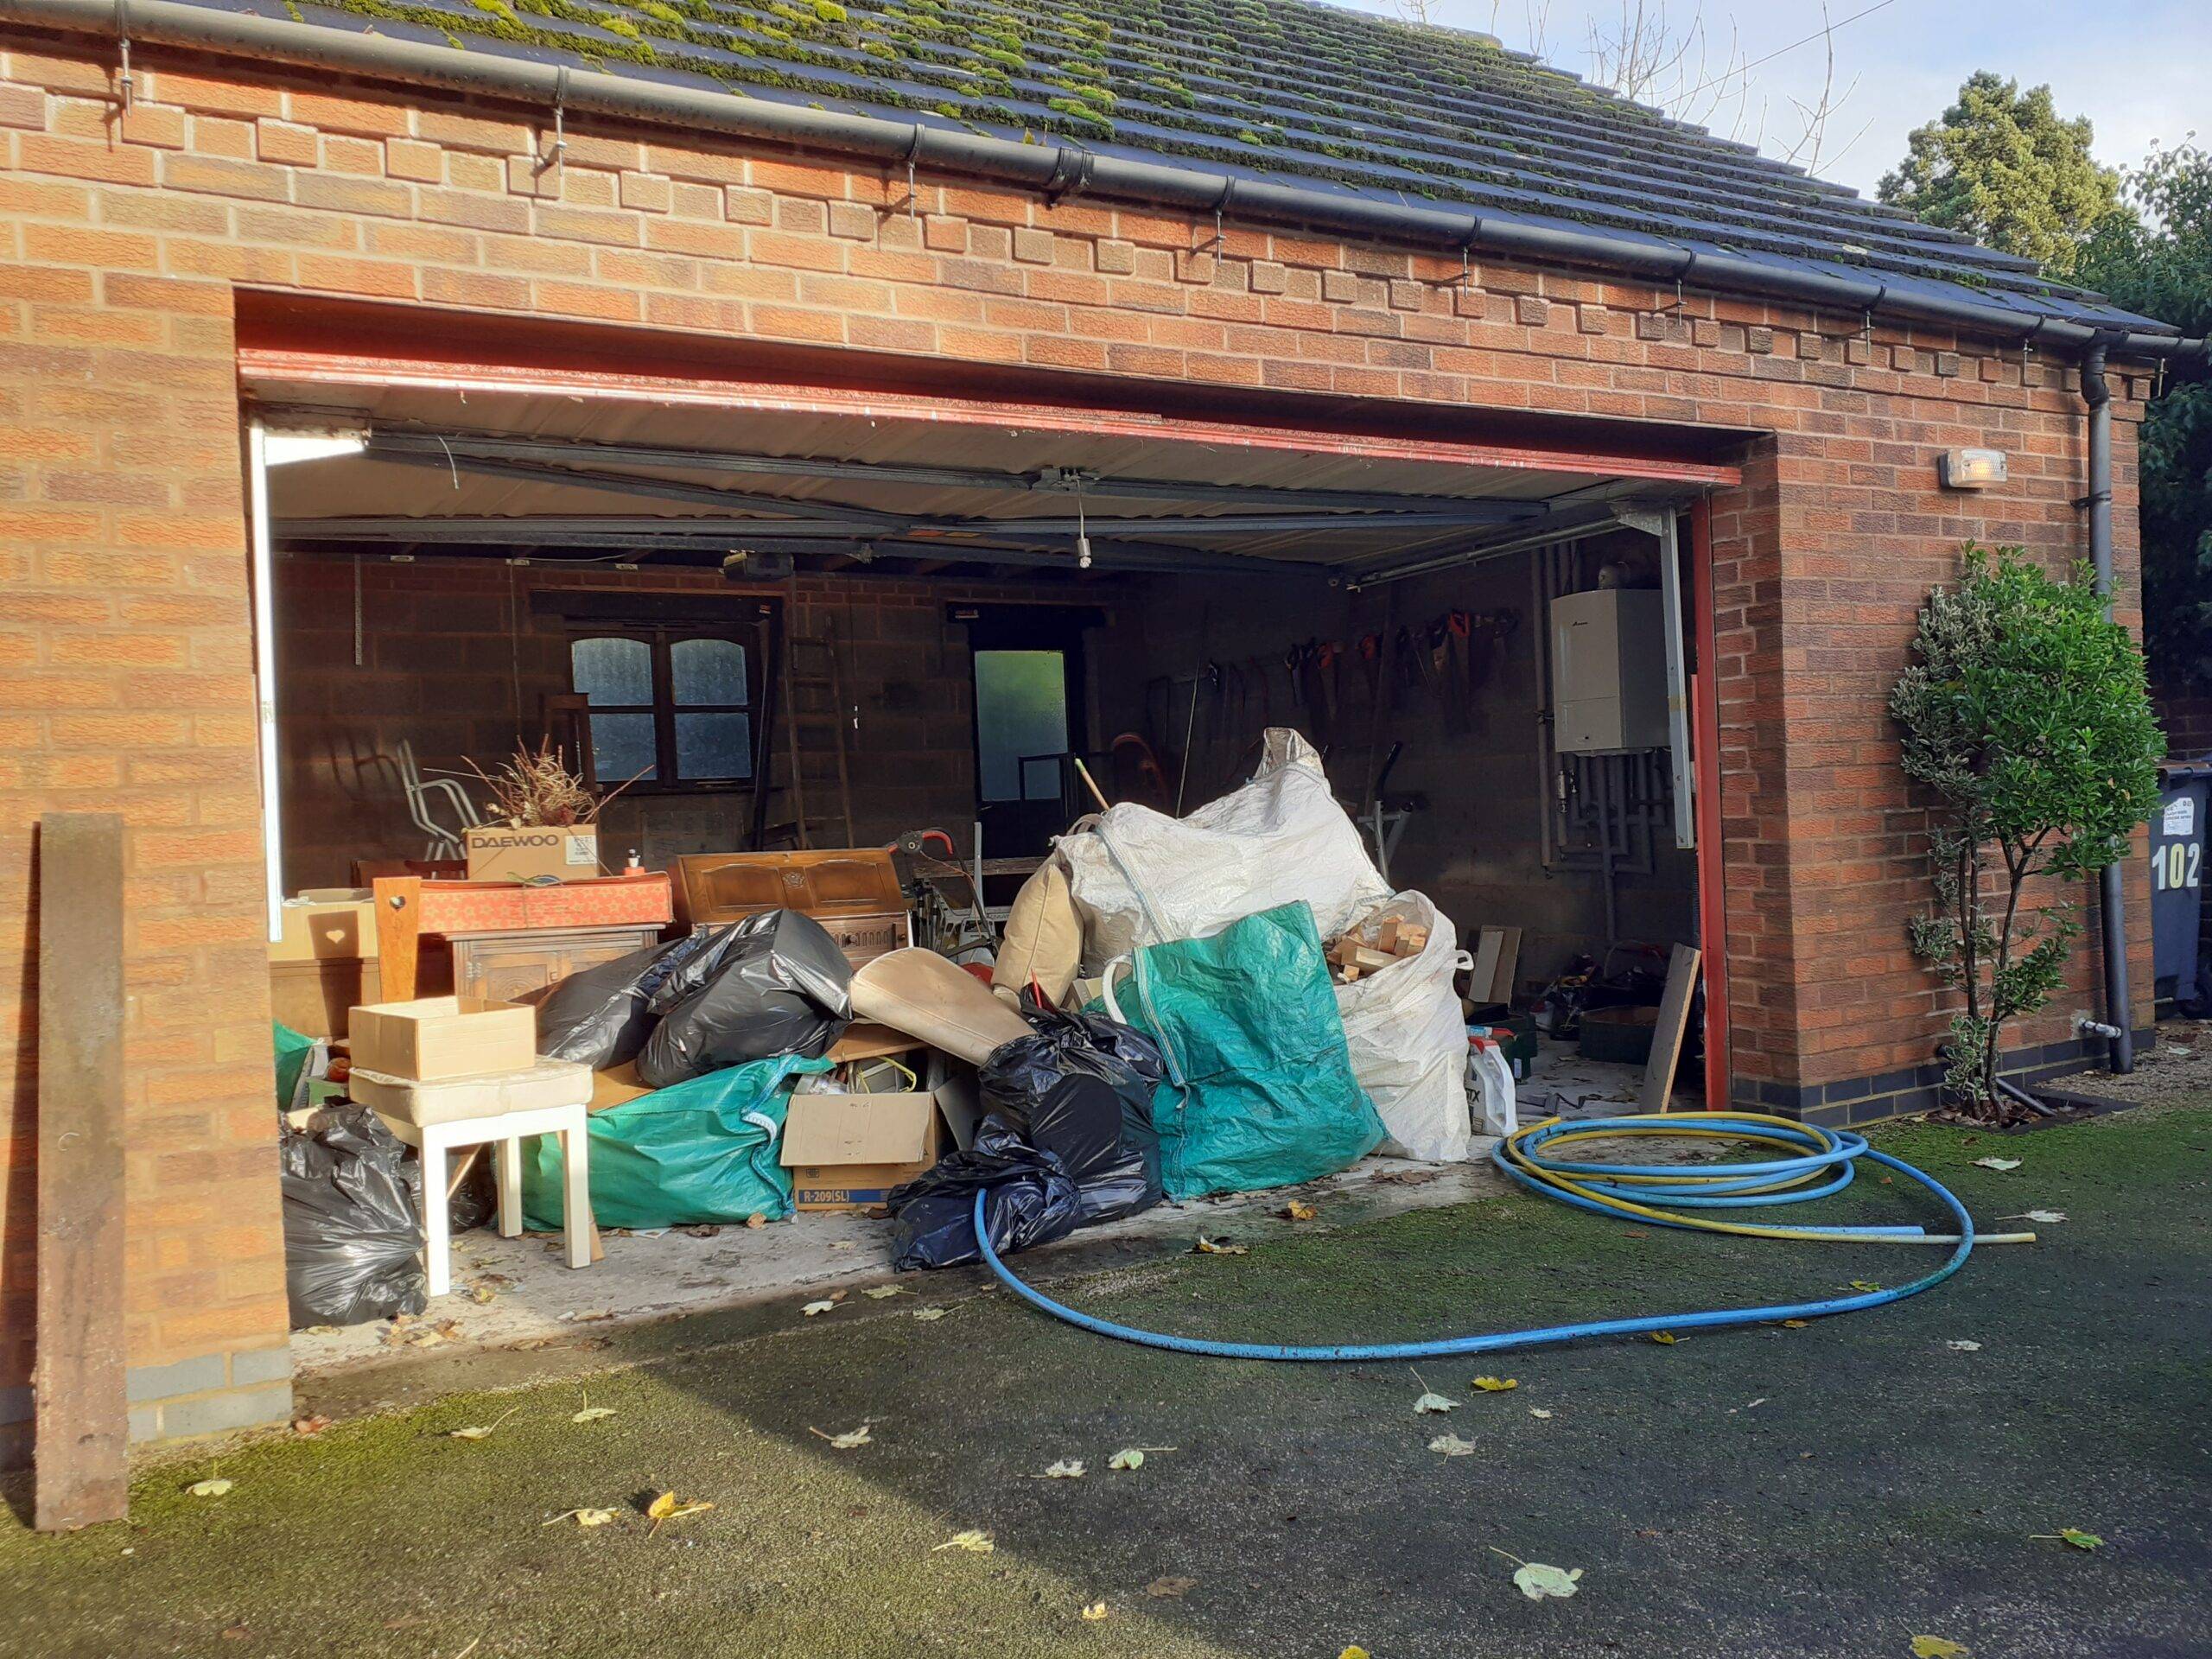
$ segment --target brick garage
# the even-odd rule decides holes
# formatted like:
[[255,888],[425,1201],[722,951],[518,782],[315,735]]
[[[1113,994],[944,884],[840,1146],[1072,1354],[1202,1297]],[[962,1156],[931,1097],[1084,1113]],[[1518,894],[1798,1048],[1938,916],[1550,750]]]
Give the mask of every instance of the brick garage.
[[[16,3],[0,70],[0,774],[9,782],[4,858],[10,1100],[0,1219],[0,1422],[28,1416],[35,1092],[29,872],[41,812],[115,809],[128,824],[128,1344],[137,1433],[172,1435],[282,1416],[289,1395],[262,947],[264,893],[238,389],[240,329],[294,297],[402,308],[398,330],[506,317],[592,341],[608,361],[802,348],[869,376],[1025,385],[1030,375],[1096,376],[1101,397],[1159,407],[1303,393],[1408,419],[1480,416],[1662,444],[1701,431],[1735,433],[1742,481],[1709,501],[1732,1072],[1738,1098],[1816,1112],[1912,1100],[1948,1002],[1904,950],[1904,915],[1922,899],[1921,808],[1904,790],[1884,702],[1923,593],[1951,574],[1962,540],[2020,543],[2057,565],[2083,555],[2082,410],[2065,359],[1982,334],[1520,262],[1473,258],[1164,209],[1006,188],[798,156],[785,149],[569,114],[560,165],[548,165],[548,110],[140,41],[124,108],[113,35],[56,27]],[[2148,368],[2122,362],[2116,375],[2117,563],[2125,614],[2135,592],[2133,448]],[[2005,449],[2010,481],[1976,497],[1939,492],[1932,457],[1961,444]],[[2021,1040],[2070,1051],[2065,1011],[2095,1003],[2094,953],[2080,950],[2073,990]],[[962,781],[870,819],[871,826],[957,809]],[[874,586],[869,603],[918,613],[946,594]],[[2148,1019],[2147,931],[2135,925],[2137,1019]],[[350,825],[324,816],[318,877]],[[2140,924],[2142,872],[2129,867],[2130,913]],[[303,607],[331,573],[318,569],[294,591]]]

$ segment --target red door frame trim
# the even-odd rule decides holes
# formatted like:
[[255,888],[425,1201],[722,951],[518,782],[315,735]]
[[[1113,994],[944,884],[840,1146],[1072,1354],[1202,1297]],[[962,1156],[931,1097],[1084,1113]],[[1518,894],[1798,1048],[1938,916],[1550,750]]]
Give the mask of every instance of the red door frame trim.
[[1725,486],[1741,481],[1735,466],[1443,440],[1395,438],[1305,428],[1001,401],[726,379],[679,378],[544,366],[410,361],[270,346],[240,346],[238,372],[249,387],[398,387],[481,395],[535,395],[571,399],[640,403],[1077,433],[1117,438],[1155,438],[1225,446]]
[[1705,995],[1705,1098],[1708,1109],[1726,1109],[1731,1104],[1730,1031],[1719,753],[1716,620],[1709,499],[1700,498],[1690,508],[1688,539],[1692,623],[1694,632],[1695,671],[1692,677],[1691,701],[1700,937]]

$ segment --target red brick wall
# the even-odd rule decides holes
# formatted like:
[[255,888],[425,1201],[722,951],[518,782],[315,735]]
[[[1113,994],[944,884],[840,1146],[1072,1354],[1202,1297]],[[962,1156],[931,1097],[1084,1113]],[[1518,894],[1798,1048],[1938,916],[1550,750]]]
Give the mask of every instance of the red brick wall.
[[[2080,554],[2081,410],[2062,375],[2018,353],[1847,318],[1482,264],[1463,283],[1459,261],[1230,226],[1217,248],[1209,222],[923,180],[909,213],[904,181],[653,131],[570,124],[564,168],[541,168],[547,114],[141,50],[134,107],[120,113],[107,41],[18,31],[0,61],[0,708],[10,812],[0,831],[0,996],[24,1007],[29,826],[41,810],[117,804],[130,819],[131,1362],[143,1366],[282,1339],[257,911],[259,887],[232,334],[238,289],[300,292],[1172,382],[1765,431],[1742,486],[1714,500],[1731,974],[1740,1000],[1733,1059],[1745,1077],[1820,1083],[1924,1058],[1942,1000],[1903,950],[1903,914],[1922,895],[1911,837],[1920,821],[1897,777],[1883,703],[1922,590],[1948,575],[1961,538],[2024,543],[2056,562]],[[23,1375],[29,1280],[29,1022],[10,1027],[0,1384]],[[2012,483],[1984,497],[1938,494],[1933,454],[1967,442],[2011,451]],[[2121,580],[2134,589],[2133,444],[2145,380],[2128,376],[2117,409]]]
[[2212,753],[2212,693],[2182,692],[2167,694],[2156,697],[2160,720],[2167,739],[2167,754],[2174,759],[2196,760]]

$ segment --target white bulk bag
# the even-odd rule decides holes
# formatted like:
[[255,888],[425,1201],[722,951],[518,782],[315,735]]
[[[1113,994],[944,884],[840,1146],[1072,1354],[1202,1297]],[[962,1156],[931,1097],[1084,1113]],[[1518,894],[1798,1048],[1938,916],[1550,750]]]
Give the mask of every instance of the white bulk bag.
[[1301,899],[1311,904],[1322,939],[1332,939],[1391,894],[1368,858],[1357,829],[1334,798],[1315,750],[1292,729],[1274,728],[1267,731],[1260,767],[1250,782],[1178,819],[1134,803],[1117,804],[1058,842],[1057,855],[1068,872],[1071,895],[1084,925],[1084,960],[1089,972],[1140,945],[1208,937],[1238,919]]
[[1473,965],[1467,954],[1458,950],[1453,925],[1425,896],[1408,891],[1362,918],[1351,934],[1363,944],[1375,944],[1383,923],[1393,917],[1429,928],[1425,949],[1335,988],[1355,1077],[1370,1097],[1389,1135],[1380,1150],[1387,1154],[1440,1161],[1462,1161],[1470,1156],[1470,1117],[1465,1079],[1468,1041],[1452,976]]

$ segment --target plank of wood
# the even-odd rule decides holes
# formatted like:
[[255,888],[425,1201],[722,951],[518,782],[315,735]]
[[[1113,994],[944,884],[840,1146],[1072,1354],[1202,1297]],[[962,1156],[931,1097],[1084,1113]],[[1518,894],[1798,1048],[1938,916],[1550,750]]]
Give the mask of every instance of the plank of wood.
[[380,995],[387,1001],[412,1001],[416,996],[420,946],[422,878],[416,876],[378,877],[372,885],[378,924]]
[[1497,931],[1500,937],[1494,973],[1489,985],[1489,1000],[1494,1002],[1510,1004],[1513,996],[1522,929],[1518,926],[1502,926]]
[[1653,1042],[1638,1096],[1638,1110],[1648,1113],[1667,1109],[1685,1036],[1691,997],[1698,976],[1700,954],[1696,948],[1678,944],[1674,947],[1655,1028]]
[[124,1318],[123,821],[118,813],[66,813],[44,816],[39,830],[38,1123],[34,1524],[41,1531],[68,1530],[126,1517],[128,1497]]
[[1478,929],[1465,1007],[1469,1009],[1486,1005],[1497,1000],[1490,993],[1496,976],[1503,928],[1485,925]]

